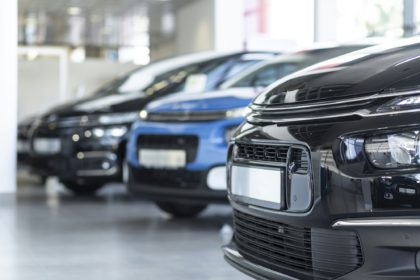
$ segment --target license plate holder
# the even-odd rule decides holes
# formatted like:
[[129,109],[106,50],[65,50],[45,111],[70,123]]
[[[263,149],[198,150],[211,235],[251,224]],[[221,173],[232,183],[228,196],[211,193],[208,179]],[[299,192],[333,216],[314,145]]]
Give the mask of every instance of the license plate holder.
[[249,204],[266,208],[280,210],[283,208],[284,170],[280,167],[247,166],[234,164],[231,168],[231,186],[230,191],[233,198],[235,200]]
[[61,140],[58,138],[35,138],[33,143],[33,147],[34,151],[38,154],[47,155],[51,155],[59,153],[61,149]]
[[177,169],[184,168],[187,163],[187,154],[185,150],[173,149],[139,149],[138,156],[140,165],[148,168]]

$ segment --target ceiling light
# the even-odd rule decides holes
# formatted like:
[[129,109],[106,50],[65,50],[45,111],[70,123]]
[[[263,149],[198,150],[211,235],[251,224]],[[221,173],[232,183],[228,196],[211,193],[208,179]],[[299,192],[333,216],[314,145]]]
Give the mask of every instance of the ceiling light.
[[72,16],[76,16],[81,14],[82,10],[80,7],[70,7],[67,9],[67,13]]

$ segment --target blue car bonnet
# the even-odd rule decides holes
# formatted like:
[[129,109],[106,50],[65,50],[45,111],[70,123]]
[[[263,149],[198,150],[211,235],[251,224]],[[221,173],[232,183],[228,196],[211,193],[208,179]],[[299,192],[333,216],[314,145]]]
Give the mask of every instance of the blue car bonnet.
[[164,112],[179,112],[192,111],[196,112],[203,111],[221,111],[244,107],[248,106],[257,93],[256,89],[250,88],[231,88],[228,89],[203,93],[176,93],[164,98],[155,101],[149,104],[145,109],[149,112],[153,112],[157,113]]

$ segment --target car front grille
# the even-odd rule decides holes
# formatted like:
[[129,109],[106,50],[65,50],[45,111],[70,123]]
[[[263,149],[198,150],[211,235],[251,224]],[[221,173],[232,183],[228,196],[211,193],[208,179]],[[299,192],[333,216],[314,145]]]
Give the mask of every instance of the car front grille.
[[258,144],[242,143],[237,143],[237,157],[239,158],[251,160],[259,160],[263,161],[280,162],[287,163],[287,157],[289,146],[262,145]]
[[361,266],[363,262],[363,257],[359,240],[356,234],[352,232],[328,230],[305,227],[298,227],[260,218],[235,210],[234,217],[235,234],[234,239],[240,253],[249,261],[268,268],[303,280],[324,279],[334,279],[350,272]]
[[256,143],[236,143],[236,150],[235,159],[251,160],[268,162],[281,163],[285,163],[289,162],[294,164],[297,170],[304,173],[309,171],[309,157],[308,153],[305,148],[296,146],[284,145],[254,144]]
[[187,135],[140,135],[138,139],[138,149],[149,149],[168,150],[172,149],[179,150],[185,150],[187,154],[187,163],[191,163],[195,160],[197,153],[199,141],[197,136]]
[[205,183],[202,178],[206,178],[205,173],[206,172],[200,171],[174,170],[152,169],[147,169],[141,168],[132,172],[133,176],[137,182],[141,182],[141,184],[150,185],[159,188],[159,187],[166,188],[191,189],[197,189],[205,185]]
[[338,85],[333,85],[321,87],[309,88],[305,85],[299,89],[296,95],[296,101],[298,102],[319,101],[317,100],[334,99],[341,98],[352,85],[346,84],[336,84]]
[[191,122],[195,122],[212,121],[224,119],[226,118],[226,111],[204,111],[200,112],[172,112],[168,113],[154,112],[149,112],[147,117],[147,121],[156,122],[183,122],[187,121]]
[[[255,104],[251,105],[252,111],[247,117],[248,122],[257,124],[266,123],[288,124],[301,123],[319,123],[330,122],[338,118],[343,121],[349,121],[361,119],[368,113],[369,108],[373,108],[382,102],[392,99],[394,97],[381,96],[373,95],[369,97],[364,96],[347,98],[343,97],[327,99],[318,99],[318,95],[325,95],[325,91],[317,91],[313,97],[309,94],[305,102],[280,104],[275,106],[270,106]],[[337,95],[341,89],[331,89],[331,95]]]

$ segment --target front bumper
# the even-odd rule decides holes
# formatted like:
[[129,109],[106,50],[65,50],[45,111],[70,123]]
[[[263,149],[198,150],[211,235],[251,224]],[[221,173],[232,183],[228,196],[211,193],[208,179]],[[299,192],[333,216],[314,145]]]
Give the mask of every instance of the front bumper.
[[[241,269],[259,279],[396,279],[420,279],[419,253],[420,249],[420,183],[419,168],[381,170],[373,167],[365,156],[363,139],[377,133],[418,128],[418,115],[412,115],[350,119],[343,120],[335,119],[328,122],[303,122],[286,125],[276,124],[258,125],[244,124],[229,149],[228,163],[229,169],[236,164],[249,167],[264,166],[284,171],[284,182],[279,188],[283,189],[280,208],[273,210],[254,202],[248,203],[229,193],[229,198],[234,210],[250,215],[257,225],[252,228],[253,232],[241,232],[241,225],[235,225],[234,240],[225,254],[227,259]],[[301,251],[293,251],[284,234],[290,232],[299,233],[297,246]],[[291,151],[296,147],[304,147],[309,156],[293,158]],[[300,177],[296,169],[303,166],[308,177]],[[319,234],[324,230],[329,238],[323,241]],[[347,234],[340,242],[335,242],[335,236]],[[349,252],[342,254],[350,247],[342,245],[353,239]],[[293,203],[300,200],[301,204],[294,210]],[[253,248],[252,254],[246,254],[249,247]],[[338,250],[326,251],[329,246]],[[243,144],[245,153],[239,154]],[[288,153],[281,153],[283,146]],[[305,249],[302,244],[310,244]],[[323,244],[322,248],[313,244]],[[260,253],[259,258],[252,257]],[[344,270],[346,264],[352,264]],[[354,141],[356,134],[358,141]]]
[[[126,142],[124,138],[96,137],[92,134],[92,127],[59,128],[52,130],[44,127],[40,127],[35,130],[31,140],[30,166],[33,173],[44,176],[56,176],[63,181],[71,181],[78,180],[99,182],[121,181],[122,175],[122,162],[125,152],[125,144]],[[45,154],[34,151],[34,140],[38,138],[51,139],[59,139],[61,143],[61,149],[58,153],[52,154]]]
[[128,188],[132,194],[138,195],[143,198],[147,198],[153,201],[163,201],[189,203],[228,203],[227,195],[225,190],[214,190],[208,187],[206,180],[208,172],[207,171],[167,170],[150,170],[134,169],[130,167],[130,173],[128,185]]
[[[292,276],[289,270],[285,269],[283,273],[278,269],[273,269],[267,264],[258,264],[255,260],[250,261],[241,252],[234,240],[230,244],[223,247],[224,256],[227,261],[236,268],[245,273],[257,279],[337,279],[341,280],[360,279],[388,279],[392,280],[405,279],[419,279],[420,275],[420,240],[418,237],[420,233],[420,218],[406,217],[408,218],[394,217],[386,217],[381,219],[350,219],[338,221],[332,225],[330,229],[337,231],[348,231],[355,232],[360,240],[363,251],[363,261],[362,266],[356,269],[336,278],[323,277],[316,275],[311,276],[310,273],[303,276]],[[320,264],[314,259],[313,264]],[[315,256],[316,252],[311,252]],[[321,257],[325,260],[325,255]],[[341,257],[337,254],[336,258]]]
[[244,273],[256,279],[265,280],[279,279],[286,280],[297,280],[299,279],[269,269],[263,266],[258,265],[245,259],[243,255],[239,252],[236,245],[232,242],[231,244],[223,246],[222,248],[224,255],[225,260],[234,267]]
[[[227,152],[227,145],[225,137],[226,130],[240,124],[243,118],[194,123],[172,123],[138,122],[133,126],[128,143],[127,157],[130,168],[130,178],[128,186],[131,192],[153,200],[174,201],[179,201],[195,203],[200,202],[227,202],[226,187],[213,186],[213,175],[217,171],[224,178],[217,178],[225,184],[225,164]],[[138,158],[138,152],[141,147],[157,149],[186,149],[189,160],[184,168],[171,170],[147,168],[141,165]],[[162,141],[169,137],[192,137],[198,138],[197,145],[179,146],[173,141]],[[147,143],[139,144],[139,138],[143,136],[153,136],[153,143]]]

